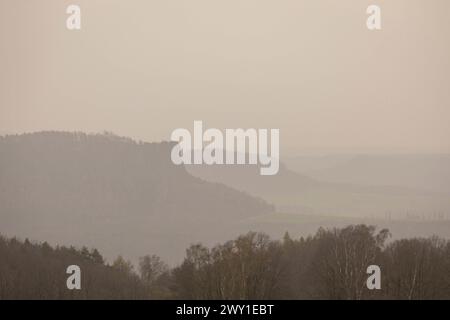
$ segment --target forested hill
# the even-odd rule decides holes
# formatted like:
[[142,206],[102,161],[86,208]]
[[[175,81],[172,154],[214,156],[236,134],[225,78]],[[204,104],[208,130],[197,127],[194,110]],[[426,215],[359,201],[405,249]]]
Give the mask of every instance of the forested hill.
[[90,135],[81,133],[44,132],[32,134],[14,135],[0,137],[0,231],[9,236],[22,236],[56,243],[97,246],[110,257],[121,253],[133,257],[143,254],[143,249],[153,249],[169,260],[176,256],[181,256],[186,246],[195,241],[202,241],[202,230],[207,230],[211,224],[224,224],[234,220],[273,212],[273,207],[262,200],[219,184],[206,182],[187,173],[184,167],[173,165],[170,159],[171,143],[142,143],[108,134]]

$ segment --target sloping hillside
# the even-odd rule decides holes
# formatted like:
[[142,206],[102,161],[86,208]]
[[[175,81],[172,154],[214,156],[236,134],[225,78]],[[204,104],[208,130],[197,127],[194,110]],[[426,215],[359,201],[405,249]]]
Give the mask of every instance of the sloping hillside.
[[417,187],[390,185],[388,178],[384,184],[382,178],[371,184],[328,181],[298,173],[281,164],[279,174],[272,176],[260,176],[257,166],[205,166],[193,165],[185,167],[190,173],[208,181],[223,183],[237,189],[263,198],[275,204],[278,212],[285,212],[333,216],[374,217],[383,218],[388,217],[405,218],[411,216],[444,217],[450,217],[450,198],[447,193],[423,189]]
[[76,133],[43,132],[45,133],[0,137],[0,232],[12,236],[32,237],[38,240],[42,239],[55,243],[96,246],[108,256],[123,254],[134,257],[150,252],[158,253],[170,261],[177,256],[181,256],[186,246],[195,241],[203,241],[211,234],[213,226],[226,224],[231,221],[273,212],[273,207],[262,200],[217,183],[209,183],[189,175],[182,166],[174,166],[170,160],[171,143],[141,143],[111,135],[89,135]]
[[450,154],[394,154],[364,155],[357,155],[337,156],[336,155],[311,157],[306,156],[290,159],[288,159],[287,165],[294,171],[301,172],[315,178],[325,181],[369,185],[387,185],[408,187],[438,192],[450,192]]

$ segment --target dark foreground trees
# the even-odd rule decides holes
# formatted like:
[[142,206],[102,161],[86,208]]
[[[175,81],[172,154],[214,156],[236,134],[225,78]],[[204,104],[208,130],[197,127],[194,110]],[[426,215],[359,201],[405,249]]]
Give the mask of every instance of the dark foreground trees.
[[[450,241],[437,238],[388,241],[389,233],[386,229],[378,231],[373,226],[357,225],[339,229],[326,230],[321,229],[312,237],[293,239],[287,232],[282,240],[274,241],[264,234],[251,232],[236,239],[210,248],[197,243],[186,250],[186,256],[180,265],[171,270],[159,257],[152,255],[142,257],[136,269],[130,262],[119,256],[112,264],[107,264],[97,250],[60,247],[53,248],[46,243],[39,244],[0,237],[0,299],[230,299],[450,299]],[[82,290],[71,290],[66,289],[66,267],[73,264],[80,265],[82,272]],[[378,265],[381,270],[381,290],[369,290],[366,285],[368,265]]]
[[[38,244],[26,240],[22,242],[16,239],[6,239],[0,236],[0,299],[126,299],[137,299],[146,297],[145,289],[137,275],[130,270],[122,269],[115,266],[105,265],[103,259],[98,251],[85,248],[78,250],[72,247],[59,247],[53,248],[46,243]],[[81,269],[81,282],[82,290],[68,290],[66,284],[67,277],[66,270],[69,265],[78,265]]]
[[385,292],[386,296],[396,299],[439,299],[441,298],[450,299],[450,242],[435,237],[428,239],[420,239],[400,240],[390,244],[384,252],[383,263],[386,269],[385,288]]
[[251,232],[234,240],[215,247],[211,250],[201,245],[194,245],[189,248],[184,262],[178,267],[173,270],[174,282],[176,286],[175,291],[180,298],[195,299],[270,299],[278,288],[283,270],[282,251],[282,243],[271,241],[267,235]]

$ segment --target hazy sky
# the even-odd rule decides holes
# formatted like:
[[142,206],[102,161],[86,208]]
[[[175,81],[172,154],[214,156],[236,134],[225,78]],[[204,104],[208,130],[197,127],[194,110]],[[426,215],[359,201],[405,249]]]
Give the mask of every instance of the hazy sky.
[[[113,131],[118,134],[148,141],[167,139],[175,128],[192,128],[193,120],[202,120],[207,127],[226,128],[280,128],[281,154],[299,155],[306,152],[450,152],[450,1],[446,0],[204,0],[0,0],[0,132],[15,132],[47,130],[77,130],[89,132]],[[65,9],[70,4],[79,4],[82,11],[82,31],[67,31]],[[369,4],[379,4],[382,9],[382,30],[373,32],[366,29],[366,9]]]

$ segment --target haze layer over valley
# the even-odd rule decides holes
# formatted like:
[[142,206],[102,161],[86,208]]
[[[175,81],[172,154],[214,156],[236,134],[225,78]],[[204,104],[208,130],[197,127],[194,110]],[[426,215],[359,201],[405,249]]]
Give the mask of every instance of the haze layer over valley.
[[448,205],[443,194],[399,187],[372,187],[323,182],[294,172],[282,166],[277,176],[260,176],[257,166],[216,167],[175,166],[170,159],[171,142],[145,143],[109,134],[88,135],[81,133],[53,132],[39,133],[0,137],[0,234],[45,241],[52,244],[85,246],[100,248],[109,260],[120,254],[134,260],[148,253],[157,254],[170,263],[178,262],[188,245],[199,242],[214,245],[250,230],[266,232],[275,238],[281,238],[286,231],[297,237],[312,234],[320,227],[338,227],[350,224],[366,223],[390,228],[397,237],[438,235],[449,238],[450,221],[430,215],[424,217],[384,216],[392,202],[406,211],[414,200],[432,213],[437,203]]

